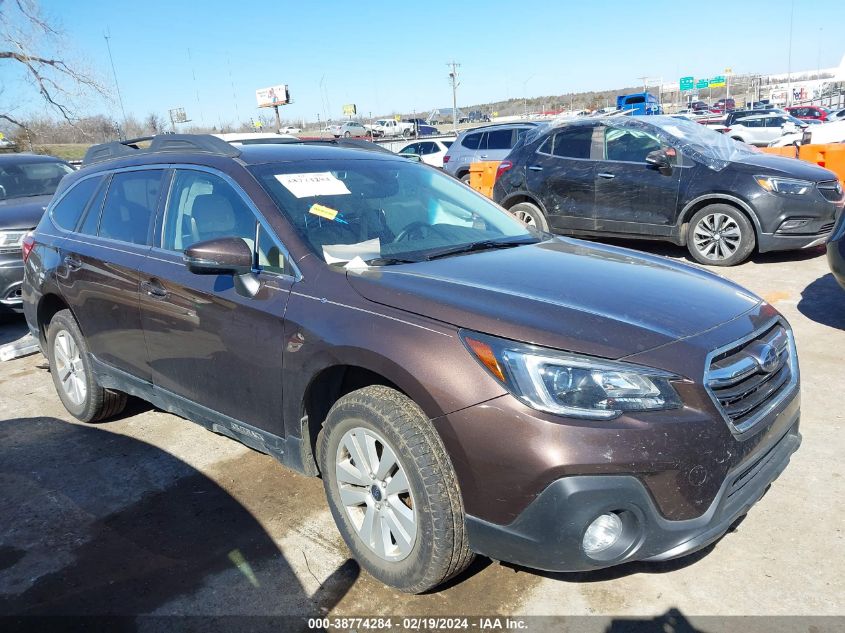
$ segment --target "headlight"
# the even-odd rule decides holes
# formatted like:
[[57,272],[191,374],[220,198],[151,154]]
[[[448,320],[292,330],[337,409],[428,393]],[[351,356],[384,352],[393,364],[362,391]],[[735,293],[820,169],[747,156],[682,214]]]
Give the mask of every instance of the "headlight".
[[756,182],[764,189],[770,192],[789,195],[801,195],[809,193],[814,187],[815,182],[793,179],[764,176],[755,176]]
[[673,409],[681,407],[681,401],[670,380],[681,380],[679,376],[657,369],[560,352],[467,331],[462,331],[461,336],[467,348],[487,370],[515,396],[535,409],[565,416],[594,419],[611,419],[625,412]]
[[0,252],[5,253],[11,253],[20,251],[22,248],[22,242],[28,231],[0,231]]

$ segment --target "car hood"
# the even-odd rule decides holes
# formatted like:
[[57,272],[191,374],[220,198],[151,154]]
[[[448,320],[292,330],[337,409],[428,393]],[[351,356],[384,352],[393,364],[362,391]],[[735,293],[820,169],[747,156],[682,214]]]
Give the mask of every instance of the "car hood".
[[53,195],[44,195],[0,200],[0,229],[32,229],[39,223],[44,212]]
[[541,243],[503,250],[486,251],[427,262],[367,269],[348,273],[349,282],[358,293],[370,301],[442,321],[456,326],[544,346],[609,358],[620,358],[694,335],[729,321],[757,306],[762,301],[747,290],[702,269],[616,247],[590,244],[579,240],[558,238]]
[[744,155],[741,160],[736,160],[732,163],[743,171],[759,173],[763,175],[779,175],[812,181],[819,181],[835,179],[837,175],[826,169],[802,160],[767,154],[761,152]]

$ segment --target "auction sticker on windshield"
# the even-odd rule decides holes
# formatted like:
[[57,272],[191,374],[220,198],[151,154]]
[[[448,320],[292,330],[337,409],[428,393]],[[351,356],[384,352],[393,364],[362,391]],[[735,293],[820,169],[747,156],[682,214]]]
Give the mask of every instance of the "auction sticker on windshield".
[[279,174],[274,177],[297,198],[311,197],[321,195],[345,195],[351,193],[344,183],[329,172],[316,172],[314,173],[292,174]]
[[314,203],[309,209],[309,213],[331,220],[335,220],[339,213],[338,211],[329,207],[319,204]]

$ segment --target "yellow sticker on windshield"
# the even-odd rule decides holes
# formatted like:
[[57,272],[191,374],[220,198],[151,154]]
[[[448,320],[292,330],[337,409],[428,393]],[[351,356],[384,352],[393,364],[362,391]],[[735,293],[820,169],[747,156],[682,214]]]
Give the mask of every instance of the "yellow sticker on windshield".
[[323,205],[314,203],[309,209],[309,213],[331,220],[335,219],[339,212],[339,211],[333,209]]

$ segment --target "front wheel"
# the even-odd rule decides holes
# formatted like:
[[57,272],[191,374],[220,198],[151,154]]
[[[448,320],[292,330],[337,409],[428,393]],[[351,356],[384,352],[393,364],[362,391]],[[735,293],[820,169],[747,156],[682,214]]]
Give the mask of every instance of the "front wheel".
[[83,422],[90,422],[114,416],[124,409],[127,399],[126,394],[102,388],[97,384],[88,353],[87,344],[70,310],[63,310],[56,313],[49,325],[47,332],[47,353],[51,374],[57,393],[68,412]]
[[712,204],[698,211],[690,220],[687,238],[687,247],[693,258],[700,263],[718,266],[732,266],[743,262],[751,255],[756,243],[756,238],[752,224],[744,214],[732,206],[723,204]]
[[345,139],[346,138],[350,138],[351,137],[351,133],[348,131],[347,130],[344,134]]
[[330,411],[326,420],[318,453],[327,499],[338,529],[359,564],[381,582],[409,593],[421,593],[437,586],[466,568],[474,557],[467,545],[462,501],[451,462],[439,437],[427,418],[415,403],[395,390],[382,386],[371,386],[350,393],[338,400]]

